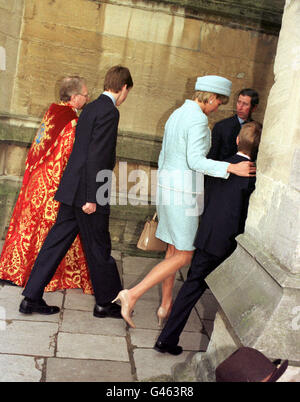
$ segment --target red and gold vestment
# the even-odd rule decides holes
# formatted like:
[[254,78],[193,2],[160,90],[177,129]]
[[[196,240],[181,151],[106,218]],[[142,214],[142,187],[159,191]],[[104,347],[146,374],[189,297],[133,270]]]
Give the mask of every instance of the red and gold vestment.
[[[60,203],[53,199],[72,150],[78,117],[74,109],[67,103],[51,105],[45,114],[27,156],[26,165],[22,186],[12,216],[0,259],[0,279],[8,280],[20,286],[24,287],[28,279],[38,253],[49,231],[56,219]],[[54,276],[44,291],[54,291],[59,289],[80,288],[86,293],[93,294],[88,268],[79,236],[77,236],[74,242],[59,266]]]

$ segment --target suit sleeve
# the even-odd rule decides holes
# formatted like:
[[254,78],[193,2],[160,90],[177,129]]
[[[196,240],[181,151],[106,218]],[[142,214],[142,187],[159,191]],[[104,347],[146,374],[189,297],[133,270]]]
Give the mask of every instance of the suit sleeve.
[[190,168],[194,170],[199,171],[204,174],[211,176],[224,178],[228,178],[230,174],[226,171],[230,163],[224,162],[211,160],[206,158],[207,146],[207,136],[210,135],[208,126],[207,126],[206,122],[200,122],[191,125],[188,131],[187,140],[187,162]]
[[107,114],[96,117],[93,128],[89,145],[86,164],[86,201],[96,203],[96,193],[99,185],[96,181],[97,173],[102,170],[112,171],[115,164],[116,151],[117,131],[119,119],[119,113],[117,109],[113,107]]
[[207,158],[210,159],[216,160],[220,160],[219,154],[220,156],[221,138],[221,131],[218,124],[216,124],[213,128],[212,132],[211,141],[211,147],[209,153],[207,154]]
[[243,199],[240,212],[240,219],[239,223],[238,234],[240,234],[244,232],[246,220],[247,219],[249,203],[250,197],[255,188],[255,178],[251,178],[248,182],[248,188],[244,189],[243,194]]
[[227,226],[231,228],[231,238],[235,238],[238,235],[244,232],[245,224],[247,218],[249,202],[250,196],[253,191],[255,187],[252,185],[251,181],[247,178],[243,178],[245,183],[247,179],[247,185],[238,192],[237,190],[235,193],[235,199],[231,203],[230,214],[228,211],[228,217]]

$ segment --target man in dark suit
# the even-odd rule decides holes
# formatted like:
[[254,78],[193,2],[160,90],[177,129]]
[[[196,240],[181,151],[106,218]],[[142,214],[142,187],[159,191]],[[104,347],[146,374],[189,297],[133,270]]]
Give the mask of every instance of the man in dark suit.
[[129,70],[121,66],[114,66],[107,72],[104,82],[104,91],[97,99],[86,106],[80,115],[77,125],[73,149],[56,194],[55,199],[61,203],[56,222],[50,231],[39,253],[23,293],[25,297],[21,303],[19,311],[26,314],[37,312],[43,314],[53,314],[59,312],[59,308],[55,306],[48,306],[42,298],[44,289],[54,274],[60,262],[79,233],[81,238],[89,269],[96,302],[94,310],[94,317],[107,317],[122,318],[119,305],[111,302],[122,288],[116,263],[111,254],[111,242],[109,230],[109,218],[110,208],[108,198],[97,197],[98,190],[105,183],[97,181],[99,172],[112,172],[115,165],[117,134],[119,119],[119,112],[116,106],[120,105],[124,102],[133,83]]
[[259,95],[255,90],[248,88],[242,90],[239,92],[236,107],[236,114],[233,116],[220,121],[216,123],[212,131],[212,142],[210,150],[207,156],[207,158],[215,160],[223,161],[237,152],[236,139],[240,131],[242,125],[252,120],[251,116],[253,112],[257,107],[259,103]]
[[[194,244],[196,248],[188,274],[187,278],[180,290],[175,301],[169,318],[154,347],[159,352],[177,355],[182,352],[182,348],[177,345],[182,331],[193,308],[207,287],[205,277],[233,253],[237,245],[235,237],[243,232],[247,214],[249,198],[255,187],[255,177],[244,177],[231,175],[227,180],[210,177],[205,190],[205,203],[204,210]],[[239,153],[226,160],[231,163],[237,163],[248,160],[255,161],[261,134],[261,125],[254,121],[244,125],[237,139]]]

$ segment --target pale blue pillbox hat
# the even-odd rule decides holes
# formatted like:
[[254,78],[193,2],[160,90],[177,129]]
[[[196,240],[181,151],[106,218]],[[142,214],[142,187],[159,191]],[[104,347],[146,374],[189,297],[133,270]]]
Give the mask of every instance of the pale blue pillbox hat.
[[208,76],[198,77],[195,86],[195,90],[215,93],[221,95],[225,95],[229,97],[231,93],[232,82],[229,80],[220,76],[210,75],[206,75]]

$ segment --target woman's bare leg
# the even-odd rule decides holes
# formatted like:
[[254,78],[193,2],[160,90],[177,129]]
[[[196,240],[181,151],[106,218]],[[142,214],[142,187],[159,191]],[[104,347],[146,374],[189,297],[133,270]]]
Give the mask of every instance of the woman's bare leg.
[[164,280],[163,279],[162,286],[162,296],[161,307],[167,311],[169,311],[170,308],[172,304],[173,294],[173,290],[176,274],[177,273],[174,273]]
[[[176,275],[176,273],[175,273],[170,275],[170,276],[163,280],[162,285],[162,297],[161,306],[165,311],[169,310],[172,304],[172,300],[173,288]],[[173,256],[176,250],[174,246],[169,244],[167,250],[165,257],[165,259],[169,258]]]
[[128,290],[128,300],[131,309],[140,297],[151,288],[161,282],[168,278],[169,287],[171,282],[170,276],[174,276],[177,271],[184,266],[190,263],[193,255],[193,251],[186,251],[178,250],[173,246],[168,245],[168,249],[169,253],[166,253],[165,259],[158,264],[146,275],[144,279],[135,286]]

